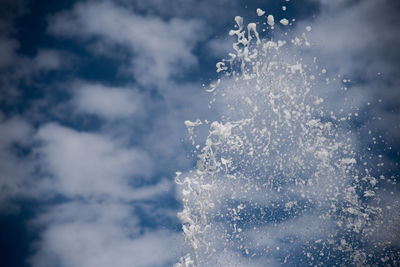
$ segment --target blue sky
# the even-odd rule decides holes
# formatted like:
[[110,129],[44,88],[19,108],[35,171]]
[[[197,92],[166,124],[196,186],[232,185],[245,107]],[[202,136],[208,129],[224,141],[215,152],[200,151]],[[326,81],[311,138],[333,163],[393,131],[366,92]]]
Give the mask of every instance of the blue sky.
[[[0,5],[0,253],[3,266],[65,267],[86,266],[171,266],[187,251],[176,214],[182,208],[174,179],[176,171],[186,172],[194,168],[194,160],[184,121],[200,119],[217,120],[224,107],[216,105],[211,111],[208,107],[210,96],[204,89],[216,80],[215,63],[232,51],[233,39],[227,34],[234,26],[234,16],[241,15],[248,22],[264,22],[255,14],[258,7],[279,18],[296,19],[289,34],[300,34],[307,25],[311,25],[310,41],[316,46],[310,51],[328,71],[330,77],[342,77],[322,90],[328,107],[339,112],[359,110],[360,118],[351,122],[350,131],[357,135],[358,146],[365,147],[376,141],[371,153],[371,163],[377,155],[383,155],[384,167],[374,168],[375,176],[384,175],[396,179],[399,174],[400,128],[399,113],[400,103],[399,4],[388,0],[339,1],[317,0],[268,1],[194,0],[143,0],[65,1],[1,0]],[[400,194],[397,183],[382,199],[394,205],[388,216],[393,226],[399,223]],[[390,228],[383,235],[394,242],[392,248],[399,261],[399,232]],[[336,89],[345,86],[349,88],[344,94],[338,93]],[[270,33],[261,33],[262,38],[276,38]],[[351,84],[343,83],[343,79],[351,79]]]

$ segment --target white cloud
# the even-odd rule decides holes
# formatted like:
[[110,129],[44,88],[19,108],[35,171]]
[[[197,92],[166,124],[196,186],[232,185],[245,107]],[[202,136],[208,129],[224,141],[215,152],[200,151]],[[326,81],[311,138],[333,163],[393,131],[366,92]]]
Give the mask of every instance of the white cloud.
[[[396,110],[400,107],[399,89],[399,67],[400,57],[398,51],[400,40],[397,33],[400,23],[398,15],[399,5],[394,2],[379,0],[350,1],[344,0],[338,2],[321,0],[321,13],[311,21],[303,21],[298,23],[297,32],[303,32],[306,25],[312,25],[312,31],[307,34],[310,41],[314,44],[312,52],[318,56],[319,65],[326,68],[328,72],[328,77],[333,78],[338,74],[343,75],[336,79],[340,82],[325,87],[332,90],[328,94],[332,107],[339,106],[350,113],[356,109],[365,110],[368,117],[364,118],[368,128],[377,130],[385,134],[391,146],[398,147],[400,122],[395,116]],[[334,93],[343,79],[352,79],[348,85],[349,89],[346,93]],[[362,116],[365,112],[359,112]]]
[[204,52],[210,54],[220,59],[227,58],[229,52],[233,52],[233,47],[232,49],[233,41],[231,38],[219,38],[213,39],[208,42],[205,47],[206,51]]
[[139,15],[108,1],[91,2],[76,4],[72,11],[58,14],[51,20],[49,30],[52,34],[83,38],[89,40],[95,39],[106,44],[110,44],[110,52],[113,45],[121,45],[129,49],[134,55],[132,62],[132,67],[135,78],[143,85],[161,85],[172,77],[181,73],[187,68],[197,65],[197,58],[192,52],[196,43],[203,38],[201,23],[193,20],[172,19],[165,21],[155,17]]
[[144,111],[144,99],[141,94],[133,89],[112,87],[108,87],[100,84],[81,84],[76,86],[73,101],[79,112],[97,115],[108,119],[125,118],[131,117],[137,113],[143,115]]
[[58,193],[70,200],[60,204],[51,205],[49,209],[45,210],[34,219],[33,226],[44,228],[39,240],[33,247],[34,254],[29,261],[35,267],[57,266],[64,267],[86,266],[91,267],[113,266],[117,267],[134,266],[164,266],[173,264],[179,253],[178,248],[182,241],[182,237],[178,232],[162,229],[151,229],[140,223],[142,219],[134,213],[138,207],[151,217],[164,218],[176,217],[168,208],[160,210],[155,203],[144,205],[142,201],[150,200],[157,201],[158,196],[172,193],[172,181],[162,179],[157,184],[133,188],[130,183],[137,176],[151,176],[153,169],[152,161],[145,152],[137,148],[130,148],[121,143],[99,134],[81,132],[55,124],[46,124],[39,129],[36,138],[39,142],[37,149],[39,163],[43,172],[50,175],[37,186],[38,193],[42,193],[41,198],[47,194]]
[[105,202],[96,204],[86,204],[75,202],[55,207],[34,223],[47,225],[41,239],[36,245],[37,253],[31,259],[31,263],[36,267],[56,266],[65,267],[78,267],[82,266],[91,267],[105,267],[112,266],[119,267],[138,266],[164,266],[173,263],[177,256],[179,244],[181,243],[181,236],[177,233],[165,230],[146,231],[142,232],[136,217],[132,216],[131,205],[126,204]]
[[143,176],[148,177],[152,171],[152,162],[145,152],[135,148],[126,148],[101,135],[80,132],[54,124],[49,124],[40,128],[37,135],[38,140],[42,141],[42,146],[37,150],[41,158],[44,170],[50,173],[53,178],[50,187],[57,192],[71,196],[77,196],[86,197],[107,195],[124,197],[130,194],[129,179],[133,179],[136,176]]
[[29,143],[29,137],[32,130],[30,125],[26,121],[21,118],[17,117],[13,117],[6,120],[1,120],[4,118],[0,118],[1,122],[0,127],[0,132],[2,133],[0,136],[0,145],[2,148],[10,145],[14,143],[25,144]]

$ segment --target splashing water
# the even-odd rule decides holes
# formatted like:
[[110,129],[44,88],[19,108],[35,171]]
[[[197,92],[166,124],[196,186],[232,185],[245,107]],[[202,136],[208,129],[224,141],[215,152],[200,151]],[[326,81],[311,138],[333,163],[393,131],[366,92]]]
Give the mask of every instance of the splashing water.
[[[360,164],[363,158],[357,151],[353,134],[346,125],[345,118],[338,117],[324,106],[324,99],[318,95],[319,85],[316,80],[317,72],[325,74],[327,70],[318,68],[314,62],[300,57],[302,48],[311,46],[305,33],[290,40],[261,40],[254,22],[244,26],[242,17],[237,16],[235,20],[237,25],[229,34],[238,38],[233,45],[234,53],[229,54],[229,58],[217,63],[217,72],[223,74],[220,80],[208,90],[213,96],[211,103],[223,109],[221,119],[213,122],[203,121],[185,122],[194,145],[196,127],[209,127],[209,133],[202,148],[197,144],[195,151],[198,157],[196,170],[183,174],[178,172],[175,181],[181,187],[183,210],[177,214],[181,221],[186,243],[191,247],[191,252],[182,257],[174,267],[205,266],[260,266],[286,264],[293,266],[320,265],[368,265],[375,262],[398,264],[399,256],[398,250],[392,250],[390,242],[377,238],[376,232],[383,228],[383,213],[377,195],[379,179],[374,178],[370,169]],[[272,30],[275,24],[273,16],[268,14],[266,24]],[[285,27],[290,23],[283,18],[280,23]],[[262,10],[256,10],[259,16],[265,15]]]

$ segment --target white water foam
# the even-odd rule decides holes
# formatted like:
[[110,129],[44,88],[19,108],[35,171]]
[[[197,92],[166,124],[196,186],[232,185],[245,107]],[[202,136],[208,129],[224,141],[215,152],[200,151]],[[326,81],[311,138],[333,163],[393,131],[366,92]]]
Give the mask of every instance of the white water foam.
[[[184,174],[178,172],[175,180],[181,189],[183,210],[178,213],[186,241],[191,249],[174,267],[215,266],[262,266],[278,264],[286,264],[293,266],[320,265],[367,265],[371,252],[386,260],[394,257],[388,248],[389,244],[372,240],[372,236],[381,226],[382,210],[376,197],[378,181],[367,167],[360,168],[363,157],[357,153],[354,136],[345,123],[348,117],[339,117],[324,106],[325,100],[317,94],[322,83],[317,83],[318,74],[326,74],[327,70],[301,57],[303,47],[311,47],[305,33],[290,40],[261,40],[254,23],[250,23],[245,28],[242,17],[236,16],[237,28],[228,33],[238,39],[233,45],[234,53],[215,65],[222,76],[208,91],[213,95],[211,102],[224,110],[220,120],[212,122],[198,120],[194,122],[186,121],[190,138],[195,146],[194,130],[198,127],[209,127],[208,137],[202,145],[196,145],[198,159],[196,169]],[[267,15],[267,23],[272,29],[275,23],[273,15]],[[281,18],[280,23],[286,26],[288,21]],[[264,14],[261,9],[256,11],[260,17]],[[309,25],[306,30],[312,31]]]

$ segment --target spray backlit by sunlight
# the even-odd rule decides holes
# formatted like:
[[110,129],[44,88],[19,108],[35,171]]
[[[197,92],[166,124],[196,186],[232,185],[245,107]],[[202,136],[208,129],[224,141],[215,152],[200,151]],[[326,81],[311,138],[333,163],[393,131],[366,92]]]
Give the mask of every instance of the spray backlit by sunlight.
[[[292,22],[285,18],[275,21],[274,17],[257,8],[257,14],[263,22],[244,25],[242,17],[235,17],[236,26],[228,34],[237,38],[229,57],[216,64],[220,79],[208,89],[212,97],[210,108],[217,108],[222,115],[219,120],[211,122],[198,120],[185,122],[198,159],[196,169],[187,173],[177,173],[176,183],[180,186],[183,208],[178,214],[190,251],[174,266],[261,266],[287,264],[294,266],[319,265],[367,265],[372,262],[395,262],[400,256],[392,251],[390,242],[376,237],[376,232],[383,229],[382,210],[377,193],[380,177],[373,177],[368,164],[356,148],[357,141],[347,124],[356,113],[341,115],[329,110],[327,102],[319,93],[329,81],[326,69],[316,65],[317,59],[303,53],[303,49],[313,50],[306,36],[312,29],[308,26],[300,36],[294,37],[284,31],[291,27]],[[257,27],[263,28],[262,32],[282,28],[280,40],[261,39]],[[197,141],[196,131],[202,127],[209,129],[205,142]]]

